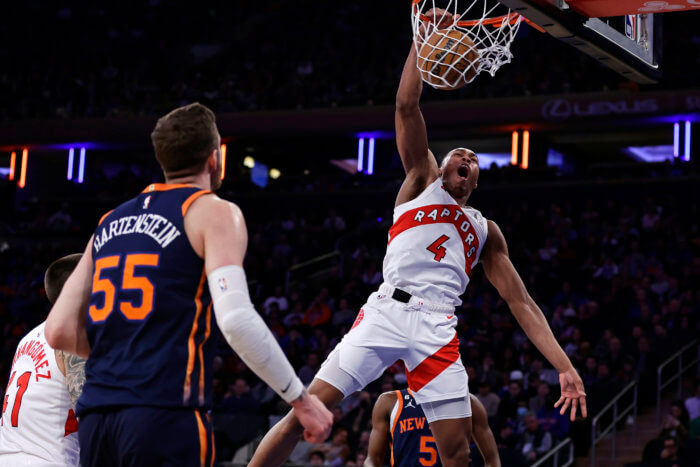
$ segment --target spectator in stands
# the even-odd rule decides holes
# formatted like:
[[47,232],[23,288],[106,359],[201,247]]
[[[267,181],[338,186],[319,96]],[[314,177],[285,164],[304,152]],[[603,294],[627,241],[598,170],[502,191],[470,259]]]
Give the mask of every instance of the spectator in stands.
[[525,430],[522,435],[522,439],[520,447],[521,452],[525,458],[531,463],[543,456],[551,448],[553,443],[551,434],[542,430],[536,417],[532,412],[528,412],[524,418]]
[[508,389],[502,397],[500,401],[497,414],[501,417],[508,418],[514,420],[518,418],[518,409],[522,407],[527,411],[527,404],[528,402],[525,395],[522,390],[521,380],[514,380],[509,383]]
[[274,293],[263,301],[263,308],[269,315],[269,308],[272,303],[275,303],[280,311],[284,314],[289,308],[288,301],[284,294],[282,285],[276,285],[275,288]]
[[690,420],[696,419],[700,417],[700,382],[696,386],[695,395],[686,399],[684,403],[686,409]]
[[478,393],[476,396],[484,407],[489,417],[496,416],[499,408],[500,398],[495,393],[491,391],[491,386],[487,381],[483,381],[478,383]]
[[301,381],[307,386],[313,379],[313,378],[320,367],[321,361],[318,352],[310,352],[307,357],[306,364],[299,369],[298,375]]
[[245,379],[239,376],[230,387],[222,402],[222,406],[225,411],[232,414],[246,414],[253,415],[259,413],[259,403],[251,394],[249,385]]

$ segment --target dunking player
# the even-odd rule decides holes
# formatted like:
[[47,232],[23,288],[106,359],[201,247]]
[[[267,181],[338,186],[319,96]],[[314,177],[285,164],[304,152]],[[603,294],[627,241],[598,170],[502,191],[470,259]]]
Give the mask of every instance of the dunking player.
[[[438,467],[442,465],[435,447],[435,442],[421,407],[416,401],[409,389],[384,392],[376,401],[372,414],[372,428],[365,467],[383,467],[388,445],[391,455],[391,467],[411,467],[419,465],[425,467]],[[482,455],[486,467],[500,467],[500,461],[496,442],[489,426],[486,410],[477,398],[470,394],[470,400],[472,411],[472,431],[473,439]]]
[[[221,186],[220,138],[212,111],[198,103],[176,109],[159,120],[151,136],[157,158],[163,169],[167,183],[149,185],[142,193],[103,216],[79,263],[49,315],[46,326],[46,337],[51,346],[87,357],[85,388],[77,406],[80,423],[81,464],[85,467],[120,465],[208,465],[214,461],[212,429],[205,411],[212,406],[212,370],[215,346],[210,337],[217,322],[225,338],[251,369],[289,403],[305,428],[308,441],[323,441],[330,431],[332,416],[316,396],[309,396],[270,332],[251,304],[242,265],[247,243],[247,233],[242,213],[236,206],[213,195],[210,190]],[[216,324],[211,320],[213,303]]]
[[[579,404],[586,417],[585,395],[580,377],[555,339],[541,311],[529,295],[509,258],[505,239],[497,225],[466,204],[478,181],[479,169],[477,156],[471,150],[460,148],[450,151],[439,168],[428,146],[426,127],[418,104],[423,84],[416,63],[416,50],[411,47],[398,90],[395,120],[398,149],[407,175],[395,202],[394,223],[389,232],[389,241],[383,267],[384,282],[360,311],[353,328],[329,356],[310,386],[310,392],[318,395],[327,406],[332,407],[346,396],[360,389],[379,376],[398,359],[402,359],[407,367],[408,384],[426,414],[444,466],[468,466],[468,435],[471,430],[471,412],[466,373],[460,357],[454,312],[478,262],[482,263],[487,277],[499,292],[526,333],[540,351],[559,372],[562,412],[571,407],[571,419],[575,417]],[[300,428],[293,414],[289,414],[264,437],[249,466],[270,467],[283,463],[299,438]]]
[[[76,401],[82,390],[85,378],[84,373],[85,359],[53,349],[47,344],[44,332],[45,323],[41,323],[24,337],[18,344],[2,406],[2,419],[0,423],[0,466],[77,466],[79,462],[78,423],[74,413]],[[81,254],[75,254],[61,258],[50,265],[45,274],[44,282],[47,297],[51,304],[55,302],[66,280],[80,260]]]

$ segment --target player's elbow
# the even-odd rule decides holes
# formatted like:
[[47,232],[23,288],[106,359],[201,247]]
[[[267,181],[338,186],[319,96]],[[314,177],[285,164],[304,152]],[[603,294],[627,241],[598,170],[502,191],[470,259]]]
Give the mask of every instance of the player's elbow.
[[44,331],[45,337],[50,347],[56,350],[68,350],[70,339],[66,327],[56,322],[49,317],[46,323]]
[[414,96],[409,96],[404,93],[399,92],[396,97],[396,113],[404,115],[407,114],[411,114],[419,111],[419,102],[418,97]]

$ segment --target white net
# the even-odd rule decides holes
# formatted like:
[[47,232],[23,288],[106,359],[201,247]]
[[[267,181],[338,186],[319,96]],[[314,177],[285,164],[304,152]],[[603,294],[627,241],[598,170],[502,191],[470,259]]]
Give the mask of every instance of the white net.
[[456,89],[472,81],[480,72],[488,72],[492,77],[502,65],[510,62],[513,57],[510,48],[520,25],[522,17],[494,0],[412,0],[412,23],[415,47],[418,54],[418,67],[425,82],[438,89]]

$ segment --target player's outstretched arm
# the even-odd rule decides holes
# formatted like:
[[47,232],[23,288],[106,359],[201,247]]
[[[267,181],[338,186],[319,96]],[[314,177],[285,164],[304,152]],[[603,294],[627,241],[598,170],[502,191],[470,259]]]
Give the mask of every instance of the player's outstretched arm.
[[47,319],[45,327],[45,336],[49,345],[54,349],[64,351],[83,358],[87,358],[90,352],[86,329],[86,316],[91,293],[92,279],[92,250],[93,238],[91,237],[84,253],[75,269],[67,280]]
[[419,194],[433,181],[438,177],[439,172],[436,160],[428,148],[428,143],[426,125],[419,104],[422,88],[422,79],[416,65],[417,55],[415,47],[412,43],[410,52],[404,66],[399,87],[396,98],[395,125],[397,146],[406,174],[406,178],[399,192],[396,204],[401,204],[414,198]]
[[384,466],[384,461],[389,443],[390,435],[390,414],[397,399],[394,390],[380,395],[376,402],[372,412],[372,428],[369,441],[368,454],[363,467],[380,467]]
[[496,441],[488,423],[488,415],[482,403],[474,396],[470,394],[471,405],[472,409],[472,431],[475,442],[484,460],[485,467],[501,467]]
[[562,405],[561,414],[571,407],[571,420],[574,421],[579,404],[583,418],[587,416],[585,393],[582,381],[568,358],[556,340],[541,310],[530,296],[517,272],[509,258],[507,246],[502,232],[494,222],[488,220],[488,237],[484,249],[482,261],[486,275],[489,280],[509,306],[511,311],[527,335],[538,349],[557,370],[559,374],[562,395],[555,407]]
[[216,319],[220,329],[229,344],[245,363],[283,399],[292,405],[299,421],[304,426],[307,442],[322,442],[328,437],[332,424],[332,415],[315,395],[309,395],[269,329],[254,308],[250,298],[245,274],[242,267],[247,245],[247,231],[242,213],[238,207],[215,196],[204,196],[194,203],[185,217],[185,230],[195,251],[203,257]]

